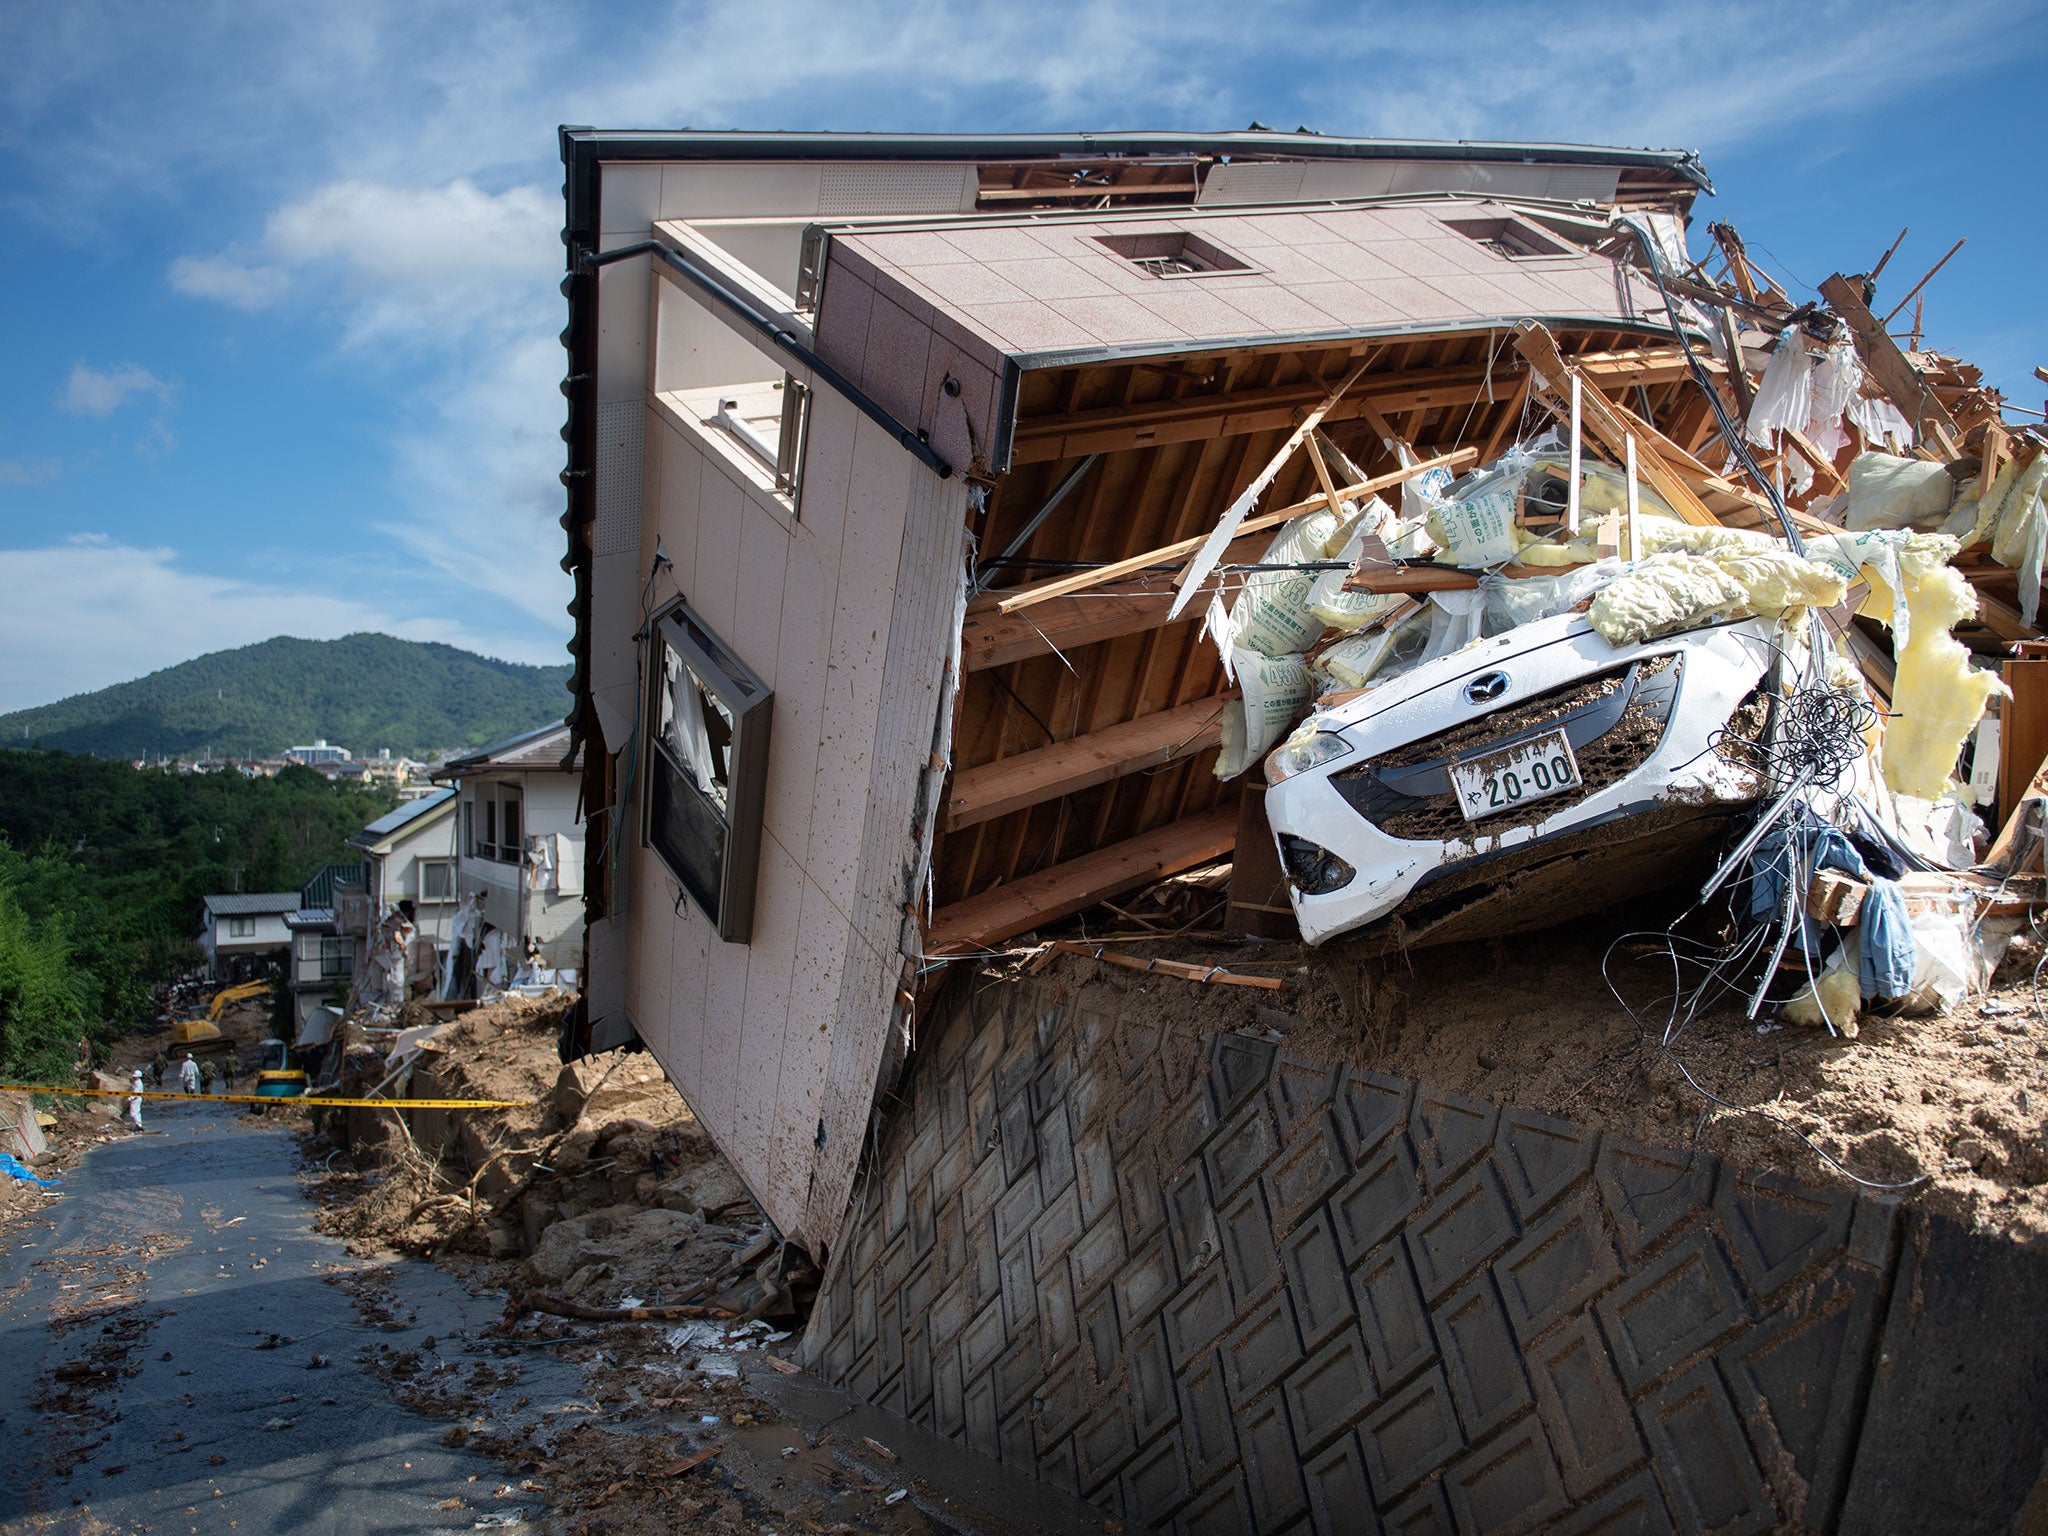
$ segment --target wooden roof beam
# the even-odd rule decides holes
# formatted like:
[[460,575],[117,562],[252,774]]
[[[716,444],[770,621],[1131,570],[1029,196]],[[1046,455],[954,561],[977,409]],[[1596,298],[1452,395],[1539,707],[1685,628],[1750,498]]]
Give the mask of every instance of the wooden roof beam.
[[942,829],[948,832],[1052,800],[1118,778],[1192,757],[1220,742],[1224,708],[1233,694],[1220,694],[954,773],[943,812]]
[[936,911],[926,932],[926,953],[940,955],[970,951],[992,945],[1175,873],[1221,858],[1235,847],[1238,808],[1233,801],[1007,883]]

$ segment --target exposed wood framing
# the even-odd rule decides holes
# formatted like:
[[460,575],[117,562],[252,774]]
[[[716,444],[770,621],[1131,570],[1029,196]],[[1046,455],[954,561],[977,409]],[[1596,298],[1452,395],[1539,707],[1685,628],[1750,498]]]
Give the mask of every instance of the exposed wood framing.
[[1858,284],[1840,274],[1833,274],[1819,285],[1819,293],[1850,328],[1857,350],[1872,378],[1919,433],[1930,430],[1941,440],[1947,457],[1956,457],[1959,432],[1952,416],[1933,390],[1927,379],[1913,366],[1868,308]]
[[942,830],[951,831],[1114,779],[1197,755],[1220,741],[1223,710],[1232,695],[1217,695],[963,771],[954,776],[944,808]]
[[937,956],[985,947],[1170,875],[1222,857],[1234,847],[1237,822],[1236,804],[1230,802],[1031,875],[1027,875],[937,911],[926,934],[926,951]]

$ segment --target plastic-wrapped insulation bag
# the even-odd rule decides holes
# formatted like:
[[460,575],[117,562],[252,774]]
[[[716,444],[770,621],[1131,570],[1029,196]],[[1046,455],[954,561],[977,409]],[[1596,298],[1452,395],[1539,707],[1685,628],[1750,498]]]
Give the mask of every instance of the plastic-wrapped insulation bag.
[[1990,485],[1979,499],[1976,519],[1971,530],[1963,537],[1965,544],[1988,542],[1996,531],[2005,502],[2014,489],[2020,470],[2017,460],[2009,458],[1996,473]]
[[1846,500],[1839,508],[1843,525],[1854,532],[1872,529],[1933,528],[1950,512],[1956,484],[1943,465],[1869,451],[1857,456],[1848,466]]
[[[1266,656],[1282,656],[1302,652],[1321,635],[1325,623],[1308,611],[1307,599],[1319,573],[1306,570],[1275,570],[1250,573],[1230,610],[1231,645]],[[1282,565],[1322,561],[1339,522],[1326,507],[1298,517],[1284,526],[1262,555],[1261,564]]]
[[[1306,597],[1306,610],[1326,626],[1350,632],[1366,626],[1398,607],[1403,599],[1400,595],[1346,591],[1344,586],[1349,570],[1332,570],[1317,575]],[[1349,525],[1349,535],[1332,557],[1355,567],[1367,537],[1378,534],[1392,517],[1391,509],[1375,496]]]
[[1437,612],[1433,605],[1424,604],[1400,623],[1359,631],[1325,648],[1311,667],[1316,676],[1341,689],[1358,689],[1386,681],[1418,665],[1428,650]]
[[2039,500],[2048,478],[2048,450],[2036,454],[2033,460],[2018,477],[2000,509],[1997,526],[1991,537],[1991,552],[1994,559],[2010,567],[2020,566],[2030,535],[2030,523],[2040,517]]
[[1227,780],[1236,777],[1261,760],[1269,748],[1286,734],[1310,701],[1311,685],[1304,656],[1296,654],[1272,657],[1238,647],[1232,659],[1242,696],[1227,703],[1221,721],[1221,749],[1214,768],[1216,778]]

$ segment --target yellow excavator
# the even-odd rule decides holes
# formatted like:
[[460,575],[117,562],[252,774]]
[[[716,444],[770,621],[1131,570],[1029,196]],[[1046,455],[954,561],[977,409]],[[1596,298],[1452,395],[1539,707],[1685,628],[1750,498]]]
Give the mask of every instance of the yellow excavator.
[[232,1003],[270,993],[274,984],[268,980],[255,980],[226,988],[214,996],[205,1017],[175,1021],[171,1027],[171,1042],[175,1049],[195,1052],[232,1051],[233,1043],[226,1038],[219,1026],[224,1009]]

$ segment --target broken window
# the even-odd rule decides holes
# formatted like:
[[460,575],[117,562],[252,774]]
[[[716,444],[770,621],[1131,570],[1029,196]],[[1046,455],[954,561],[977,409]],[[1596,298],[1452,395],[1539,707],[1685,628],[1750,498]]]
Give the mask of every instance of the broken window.
[[745,943],[750,934],[762,810],[772,693],[683,603],[677,603],[656,624],[650,670],[652,732],[646,839],[726,941]]

